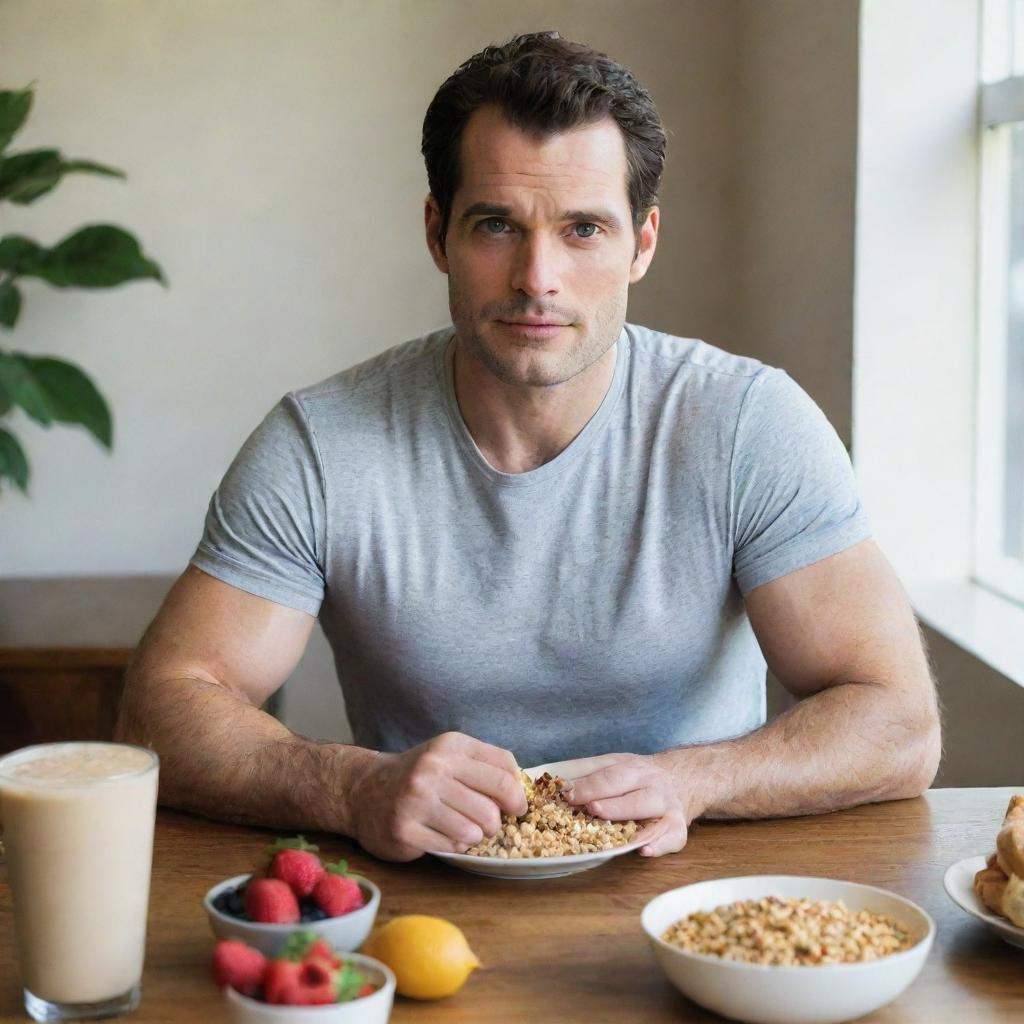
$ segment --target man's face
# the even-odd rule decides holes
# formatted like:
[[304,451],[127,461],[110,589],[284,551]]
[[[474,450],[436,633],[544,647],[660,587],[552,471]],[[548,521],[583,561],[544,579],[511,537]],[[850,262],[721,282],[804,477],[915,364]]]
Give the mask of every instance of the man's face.
[[543,138],[528,135],[508,123],[497,107],[483,107],[472,115],[463,134],[460,153],[460,185],[454,197],[446,239],[440,240],[440,211],[432,198],[427,199],[426,220],[428,243],[437,266],[448,275],[451,316],[464,351],[506,384],[546,387],[568,381],[595,363],[617,339],[625,319],[628,285],[642,277],[655,251],[658,211],[652,210],[638,235],[634,233],[628,196],[626,153],[621,131],[611,118],[580,129]]

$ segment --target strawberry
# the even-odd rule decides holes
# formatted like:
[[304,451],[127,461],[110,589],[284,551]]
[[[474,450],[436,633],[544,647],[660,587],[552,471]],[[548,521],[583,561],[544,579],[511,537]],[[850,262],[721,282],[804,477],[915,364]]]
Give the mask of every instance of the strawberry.
[[325,963],[329,965],[334,969],[340,969],[343,962],[330,945],[323,939],[317,939],[310,947],[303,958],[303,962],[313,961],[317,961]]
[[275,959],[268,962],[263,980],[264,998],[267,1003],[297,1005],[299,989],[299,977],[301,970],[301,964],[285,959]]
[[267,966],[267,960],[259,951],[238,940],[221,940],[216,944],[213,956],[213,973],[215,982],[222,987],[228,985],[244,995],[254,995],[261,986]]
[[365,902],[363,894],[355,878],[348,874],[346,861],[339,861],[338,865],[327,865],[325,873],[313,890],[313,900],[331,917],[342,916],[363,906]]
[[285,882],[289,885],[299,900],[309,896],[324,873],[324,868],[317,854],[319,848],[315,845],[307,843],[302,835],[295,838],[279,840],[269,848],[272,858],[269,872],[270,876]]
[[372,994],[377,991],[376,987],[371,983],[367,983],[358,991],[356,998],[361,998]]
[[267,1003],[291,1005],[321,1005],[336,1002],[335,972],[319,961],[297,962],[285,959],[277,959],[269,962],[264,978],[264,995]]
[[245,900],[245,912],[252,921],[263,923],[297,923],[300,919],[300,912],[298,902],[290,887],[284,882],[277,879],[261,878],[250,881],[246,889]]

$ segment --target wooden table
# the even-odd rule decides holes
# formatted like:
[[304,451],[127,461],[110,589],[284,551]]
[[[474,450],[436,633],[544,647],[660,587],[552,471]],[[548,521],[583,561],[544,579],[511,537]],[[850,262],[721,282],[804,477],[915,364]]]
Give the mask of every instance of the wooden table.
[[[683,998],[660,974],[638,922],[642,906],[656,894],[683,884],[723,876],[760,873],[825,875],[887,887],[923,905],[939,924],[936,943],[921,976],[899,1000],[863,1021],[976,1024],[1024,1021],[1024,953],[1003,943],[949,901],[942,888],[943,871],[954,861],[990,850],[1011,789],[934,790],[921,799],[866,807],[819,817],[769,822],[704,824],[696,828],[684,852],[652,861],[628,854],[596,869],[568,878],[520,882],[469,876],[428,857],[406,865],[382,864],[338,837],[318,837],[324,855],[347,857],[354,867],[375,879],[383,890],[382,917],[413,912],[440,915],[460,924],[484,965],[455,997],[433,1004],[397,999],[392,1019],[395,1024],[528,1022],[532,1024],[693,1022],[719,1020]],[[252,870],[270,837],[268,832],[208,822],[179,813],[160,811],[156,838],[148,945],[141,1008],[129,1019],[140,1022],[214,1022],[226,1019],[208,967],[213,942],[200,900],[207,888],[222,878]],[[25,1021],[17,979],[10,894],[4,869],[0,869],[0,1022]]]

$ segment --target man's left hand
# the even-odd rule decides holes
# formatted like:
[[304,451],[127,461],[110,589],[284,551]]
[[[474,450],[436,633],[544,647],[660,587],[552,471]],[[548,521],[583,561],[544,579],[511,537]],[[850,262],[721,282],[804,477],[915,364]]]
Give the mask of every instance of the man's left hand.
[[689,824],[700,812],[692,799],[684,799],[680,779],[658,761],[656,755],[614,754],[607,757],[612,763],[572,782],[563,792],[564,799],[595,817],[614,821],[651,819],[649,824],[635,837],[644,843],[640,850],[640,855],[654,857],[681,851],[687,840]]

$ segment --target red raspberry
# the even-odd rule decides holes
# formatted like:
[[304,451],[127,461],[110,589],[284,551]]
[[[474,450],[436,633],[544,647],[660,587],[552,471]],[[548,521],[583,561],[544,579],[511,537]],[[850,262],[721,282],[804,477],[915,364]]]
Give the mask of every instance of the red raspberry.
[[253,921],[263,923],[297,923],[300,919],[299,905],[295,895],[286,883],[277,879],[262,878],[250,881],[246,888],[245,899],[245,908],[247,916]]
[[238,940],[219,940],[215,947],[212,964],[214,979],[219,987],[230,986],[244,995],[252,995],[262,986],[268,960],[258,951]]
[[316,885],[324,874],[324,867],[316,853],[297,849],[283,849],[275,854],[270,867],[269,875],[288,884],[298,899],[302,899],[311,895]]

